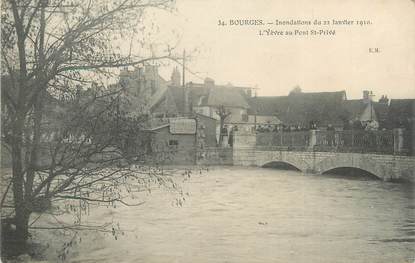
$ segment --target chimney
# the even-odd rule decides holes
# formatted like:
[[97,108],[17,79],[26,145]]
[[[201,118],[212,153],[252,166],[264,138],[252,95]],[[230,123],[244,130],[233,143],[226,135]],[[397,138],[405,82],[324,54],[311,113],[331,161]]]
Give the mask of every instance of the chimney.
[[388,97],[386,95],[382,95],[380,99],[379,98],[379,103],[383,104],[388,105],[389,101]]
[[372,91],[367,90],[363,90],[363,102],[366,103],[370,103],[372,101],[372,97],[374,96]]
[[209,78],[205,78],[204,82],[204,86],[209,88],[213,88],[215,85],[215,83],[213,79]]
[[252,97],[252,90],[253,89],[249,88],[245,90],[246,94],[248,97]]

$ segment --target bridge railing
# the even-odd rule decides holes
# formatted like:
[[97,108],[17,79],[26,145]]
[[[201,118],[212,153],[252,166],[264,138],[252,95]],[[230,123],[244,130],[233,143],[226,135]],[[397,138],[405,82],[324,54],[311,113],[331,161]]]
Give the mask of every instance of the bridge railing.
[[294,149],[303,150],[308,147],[310,138],[310,133],[307,131],[297,131],[295,132],[269,132],[257,133],[256,142],[256,146],[270,147],[274,149],[280,149],[287,150]]
[[326,151],[349,152],[373,153],[394,154],[394,135],[392,130],[384,131],[363,131],[347,130],[345,131],[316,131],[316,145],[314,145],[314,149],[318,151]]
[[318,130],[283,132],[265,132],[256,134],[256,145],[258,148],[272,150],[290,150],[313,151],[347,152],[364,153],[395,154],[406,155],[411,154],[411,134],[407,131],[400,129],[395,130],[375,131],[354,130],[334,131],[322,131]]

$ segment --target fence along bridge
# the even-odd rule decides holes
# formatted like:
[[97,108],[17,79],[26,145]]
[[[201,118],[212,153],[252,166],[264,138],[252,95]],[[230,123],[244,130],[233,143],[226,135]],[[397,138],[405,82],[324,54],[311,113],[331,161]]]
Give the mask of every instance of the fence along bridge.
[[263,167],[275,162],[288,164],[305,173],[326,173],[338,168],[355,168],[363,170],[372,174],[383,180],[406,180],[415,182],[415,160],[413,142],[413,135],[401,129],[396,129],[392,131],[320,131],[316,130],[289,132],[267,132],[255,134],[251,133],[237,132],[234,137],[233,154],[233,161],[234,165]]

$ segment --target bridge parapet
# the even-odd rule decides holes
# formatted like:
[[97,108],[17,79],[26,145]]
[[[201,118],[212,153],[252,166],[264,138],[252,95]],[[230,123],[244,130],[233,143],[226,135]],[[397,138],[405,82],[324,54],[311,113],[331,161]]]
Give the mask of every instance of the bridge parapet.
[[233,161],[234,165],[249,166],[256,166],[256,161],[255,152],[257,141],[256,142],[257,137],[255,133],[244,131],[237,131],[234,133],[233,154]]
[[413,154],[411,142],[413,139],[408,131],[401,129],[394,129],[396,130],[376,131],[353,130],[337,131],[317,130],[285,132],[264,132],[256,134],[256,147],[271,147],[270,150],[274,150],[278,148],[282,150],[324,151],[334,152],[369,153],[403,155],[409,155]]
[[271,143],[267,145],[258,146],[258,138],[256,134],[250,133],[236,133],[233,150],[233,158],[234,165],[251,166],[263,166],[272,162],[280,162],[287,163],[306,173],[324,173],[333,169],[346,167],[362,169],[384,180],[390,180],[401,179],[415,182],[415,156],[410,156],[400,155],[396,153],[391,154],[367,152],[340,152],[345,149],[330,147],[324,148],[326,151],[317,151],[318,147],[310,146],[312,139],[308,138],[307,144],[295,143],[305,139],[301,138],[297,132],[297,137],[293,137],[290,146],[282,145],[276,146]]
[[257,144],[257,137],[255,133],[247,131],[235,131],[234,134],[234,140],[233,147],[240,148],[255,148]]

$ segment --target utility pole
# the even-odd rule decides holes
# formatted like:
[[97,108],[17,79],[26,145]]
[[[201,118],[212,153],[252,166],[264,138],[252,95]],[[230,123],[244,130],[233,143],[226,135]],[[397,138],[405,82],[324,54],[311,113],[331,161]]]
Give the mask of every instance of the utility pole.
[[185,115],[189,113],[190,112],[188,100],[188,91],[186,90],[185,83],[185,59],[186,61],[185,54],[185,50],[183,50],[183,54],[182,71],[182,81],[183,93],[184,99],[183,112]]
[[184,88],[185,86],[185,59],[186,61],[185,56],[185,50],[183,50],[183,60],[182,67],[183,65],[182,72],[182,84]]
[[374,120],[373,119],[373,110],[374,110],[372,101],[374,96],[373,92],[371,91],[370,90],[369,97],[370,113],[370,121]]
[[256,89],[254,90],[255,94],[254,97],[255,95],[255,103],[256,105],[254,119],[254,130],[256,133],[257,125],[257,106],[258,108],[257,101],[257,91]]

